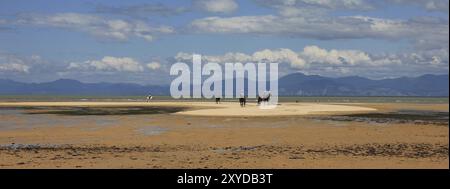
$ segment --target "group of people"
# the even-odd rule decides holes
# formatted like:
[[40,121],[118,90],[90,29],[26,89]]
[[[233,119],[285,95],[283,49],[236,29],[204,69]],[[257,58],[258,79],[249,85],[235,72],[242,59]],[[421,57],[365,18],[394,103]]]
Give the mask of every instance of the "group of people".
[[[257,99],[257,103],[259,106],[262,102],[263,103],[269,102],[271,95],[270,91],[265,91],[262,96],[260,95],[258,95]],[[245,107],[246,106],[246,102],[247,100],[245,96],[244,92],[242,92],[240,93],[239,102],[241,107]],[[153,99],[153,97],[152,95],[148,95],[146,98],[146,102],[148,102]],[[220,104],[221,97],[216,97],[215,100],[216,104]]]
[[[270,91],[266,91],[262,94],[264,95],[258,95],[257,99],[257,103],[259,106],[262,102],[263,103],[269,102],[271,95]],[[241,107],[245,107],[246,106],[246,102],[247,100],[244,93],[242,92],[240,93],[239,102]],[[220,102],[221,98],[219,97],[217,98],[215,98],[215,100],[216,104],[220,104]]]

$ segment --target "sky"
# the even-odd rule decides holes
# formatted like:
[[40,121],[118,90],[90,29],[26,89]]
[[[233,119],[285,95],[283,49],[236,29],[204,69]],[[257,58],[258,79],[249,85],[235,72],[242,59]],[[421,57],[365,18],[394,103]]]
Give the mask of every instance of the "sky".
[[74,79],[84,82],[116,82],[161,85],[170,83],[172,78],[169,74],[170,66],[177,62],[190,62],[194,53],[203,55],[203,61],[220,63],[275,62],[280,63],[280,76],[296,72],[312,75],[331,77],[360,76],[375,79],[418,76],[424,74],[449,74],[449,0],[231,0],[183,0],[145,1],[131,0],[127,1],[113,0],[96,1],[90,0],[69,1],[47,0],[0,0],[0,79],[9,79],[24,82],[45,82],[63,78]]

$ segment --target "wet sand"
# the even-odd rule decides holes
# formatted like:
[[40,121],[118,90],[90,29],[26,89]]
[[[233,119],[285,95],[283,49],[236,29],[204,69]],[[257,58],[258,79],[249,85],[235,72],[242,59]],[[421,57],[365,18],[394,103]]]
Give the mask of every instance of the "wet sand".
[[271,106],[258,106],[254,103],[248,103],[245,108],[240,107],[234,102],[222,102],[221,104],[217,104],[209,102],[148,102],[150,103],[142,102],[6,102],[0,103],[0,107],[78,107],[144,107],[148,106],[157,107],[171,107],[190,108],[176,113],[178,114],[185,115],[208,116],[277,116],[302,115],[326,112],[350,112],[373,111],[377,110],[373,108],[363,107],[354,104],[352,105],[307,103],[286,103],[280,104],[274,108]]
[[[346,120],[323,119],[335,116],[350,115],[361,113],[386,113],[404,110],[413,110],[447,112],[448,118],[448,104],[410,104],[378,103],[354,104],[283,103],[275,109],[261,113],[253,103],[242,109],[237,103],[224,103],[217,105],[210,102],[154,102],[150,103],[132,102],[25,102],[23,103],[0,103],[0,121],[0,168],[439,168],[448,169],[449,126],[433,122],[406,121],[402,122],[391,121],[379,122],[370,119]],[[82,115],[74,114],[56,114],[47,110],[59,107],[97,107],[108,108],[141,106],[158,107],[185,107],[175,112],[166,112],[151,114],[89,114],[89,110]],[[35,107],[46,107],[41,109]]]

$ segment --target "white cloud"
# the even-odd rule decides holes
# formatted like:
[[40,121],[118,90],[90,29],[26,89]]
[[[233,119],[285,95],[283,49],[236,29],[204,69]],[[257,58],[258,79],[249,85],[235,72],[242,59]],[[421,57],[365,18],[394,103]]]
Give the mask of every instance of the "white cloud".
[[152,70],[156,70],[160,68],[161,68],[161,67],[160,63],[156,62],[153,62],[149,63],[145,66],[148,66],[146,67]]
[[448,45],[449,37],[448,21],[432,18],[426,18],[406,20],[385,19],[359,16],[323,17],[304,17],[300,16],[290,17],[283,17],[271,15],[264,15],[260,16],[217,17],[210,17],[194,20],[190,26],[193,31],[199,33],[222,33],[227,34],[231,33],[259,35],[272,35],[298,37],[326,40],[341,39],[354,39],[367,38],[393,40],[404,39],[412,41],[420,48],[442,48]]
[[298,54],[293,51],[289,49],[284,49],[272,50],[266,49],[264,50],[253,53],[253,55],[252,56],[254,60],[265,60],[269,62],[288,62],[293,67],[301,68],[305,66],[305,62]]
[[411,53],[402,53],[398,55],[403,61],[404,62],[411,64],[420,65],[431,65],[442,68],[443,69],[448,69],[449,63],[449,54],[448,49],[436,49],[434,50],[429,50],[419,51]]
[[107,71],[131,72],[140,72],[144,71],[144,69],[140,63],[133,59],[128,57],[116,57],[106,56],[100,60],[89,60],[82,63],[73,62],[69,64],[68,69],[81,70]]
[[10,63],[8,64],[0,64],[0,72],[14,72],[29,73],[29,71],[30,67],[27,65],[15,63]]
[[194,0],[194,5],[199,8],[205,11],[213,13],[230,13],[236,11],[238,8],[238,4],[233,0],[196,0],[195,2]]
[[28,60],[22,57],[17,56],[12,54],[0,52],[0,72],[9,73],[7,72],[25,73],[29,73],[31,68],[32,61],[28,61]]
[[128,21],[120,19],[107,19],[94,15],[74,13],[59,13],[61,14],[47,15],[25,15],[16,22],[20,24],[30,24],[34,25],[47,26],[71,29],[86,32],[95,36],[110,39],[122,41],[127,40],[131,37],[139,37],[149,41],[153,40],[155,34],[168,34],[174,32],[173,28],[166,26],[152,27],[142,21]]
[[283,11],[288,10],[294,11],[295,9],[303,11],[306,10],[312,10],[312,9],[316,10],[320,9],[337,10],[339,9],[344,10],[370,10],[374,9],[374,5],[371,1],[363,0],[279,0],[275,1],[271,0],[254,0],[258,3],[264,6],[271,7],[279,10],[280,14],[284,14]]
[[[234,52],[225,53],[224,55],[203,55],[202,59],[207,62],[225,63],[230,62],[239,62],[243,63],[252,62],[274,62],[286,64],[293,68],[302,70],[315,69],[318,67],[325,68],[334,68],[342,70],[350,70],[356,68],[366,67],[393,66],[407,65],[422,66],[440,66],[448,69],[448,51],[444,50],[421,51],[414,53],[384,54],[372,54],[359,50],[343,49],[345,50],[332,49],[328,50],[314,45],[305,46],[303,50],[299,52],[284,48],[278,49],[266,49],[249,54]],[[192,60],[192,54],[183,52],[180,52],[174,57],[176,61],[189,62]]]
[[194,30],[199,32],[216,33],[276,33],[277,28],[274,28],[276,21],[277,17],[272,15],[268,15],[264,16],[251,16],[229,17],[225,18],[219,17],[210,17],[199,19],[192,21],[191,26]]
[[323,40],[346,39],[361,39],[365,38],[389,40],[406,40],[412,42],[415,48],[424,50],[439,49],[443,48],[448,49],[449,37],[449,26],[448,19],[437,17],[419,17],[408,19],[400,19],[378,18],[366,16],[353,15],[347,16],[335,16],[331,13],[338,10],[354,10],[359,11],[372,10],[390,5],[394,3],[409,5],[417,5],[425,7],[429,10],[446,9],[448,13],[448,0],[386,0],[382,1],[360,0],[282,0],[278,1],[264,0],[256,0],[260,5],[276,9],[279,15],[275,14],[248,16],[220,17],[216,16],[197,19],[192,21],[189,26],[192,32],[197,33],[244,34],[257,35],[270,35],[288,37],[309,38]]
[[[398,55],[384,54],[375,55],[359,50],[348,50],[326,49],[315,46],[306,46],[302,51],[296,52],[290,49],[283,48],[281,49],[266,49],[255,52],[251,54],[247,54],[238,52],[231,52],[220,55],[202,55],[202,60],[205,62],[228,63],[240,62],[241,63],[257,62],[280,63],[280,75],[300,71],[304,73],[331,76],[343,76],[356,75],[367,76],[376,78],[380,75],[387,74],[386,70],[375,73],[371,73],[375,70],[381,70],[386,67],[394,67],[398,70],[404,63],[402,57]],[[176,61],[185,62],[192,62],[192,54],[183,52],[179,52],[174,58]],[[422,65],[424,68],[432,64]]]
[[373,61],[367,53],[357,50],[334,50],[336,49],[329,50],[323,49],[316,46],[306,46],[300,56],[307,60],[310,63],[321,63],[338,65],[347,64],[351,65],[362,64],[369,64]]
[[273,34],[293,36],[307,37],[319,39],[359,38],[387,38],[407,36],[423,34],[422,32],[430,33],[436,30],[432,28],[420,28],[428,26],[437,27],[445,30],[441,33],[446,33],[445,28],[448,24],[441,23],[413,22],[357,16],[351,16],[331,18],[317,18],[291,17],[282,19],[277,16],[271,15],[263,16],[246,16],[222,18],[220,17],[210,17],[194,20],[190,25],[199,32],[220,33],[242,33],[265,34]]
[[447,13],[449,13],[449,0],[388,0],[386,1],[395,3],[404,4],[411,4],[419,6],[429,11],[437,11]]
[[[210,55],[206,55],[202,56],[202,59],[207,62],[225,63],[230,62],[232,63],[235,62],[245,63],[250,62],[285,62],[289,63],[294,67],[303,67],[305,64],[304,60],[299,57],[297,53],[289,49],[282,48],[280,49],[271,50],[269,49],[265,49],[254,53],[250,55],[243,53],[234,53],[232,52],[217,56]],[[180,52],[174,58],[178,61],[188,61],[192,60],[192,54],[188,53]]]
[[116,6],[100,5],[96,7],[96,12],[101,13],[114,14],[141,18],[145,18],[151,16],[168,16],[177,15],[189,11],[188,8],[184,7],[174,7],[165,5],[161,3],[142,3],[144,4],[139,4],[127,6]]
[[253,57],[250,55],[249,55],[242,53],[233,53],[231,52],[226,54],[222,56],[207,56],[205,57],[207,61],[214,62],[244,62],[253,61]]
[[302,10],[320,9],[335,10],[349,10],[364,11],[368,10],[381,9],[392,5],[392,3],[404,5],[414,5],[422,8],[429,11],[438,11],[446,13],[450,12],[449,11],[449,0],[376,0],[378,1],[370,0],[279,0],[275,1],[271,0],[254,0],[258,3],[264,6],[274,8],[279,10],[281,15],[286,8]]

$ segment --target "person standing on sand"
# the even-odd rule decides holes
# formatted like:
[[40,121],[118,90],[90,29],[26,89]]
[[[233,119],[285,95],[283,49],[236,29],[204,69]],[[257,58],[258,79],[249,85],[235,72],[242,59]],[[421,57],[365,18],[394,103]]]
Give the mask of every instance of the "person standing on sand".
[[240,94],[240,98],[239,99],[240,105],[241,107],[245,107],[246,101],[244,92],[241,92]]
[[152,95],[148,95],[146,98],[148,103],[153,97],[152,96]]
[[261,96],[259,95],[258,94],[257,101],[257,105],[260,105],[262,100]]

